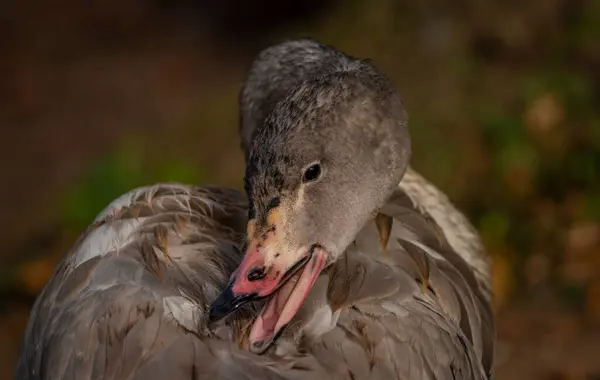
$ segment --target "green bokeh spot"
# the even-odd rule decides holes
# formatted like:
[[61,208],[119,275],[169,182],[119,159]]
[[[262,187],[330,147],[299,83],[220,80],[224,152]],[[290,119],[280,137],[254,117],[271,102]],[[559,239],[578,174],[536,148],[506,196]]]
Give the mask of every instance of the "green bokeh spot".
[[135,144],[120,148],[102,157],[92,164],[78,183],[74,185],[61,202],[61,215],[67,226],[80,229],[85,228],[96,216],[103,209],[113,200],[124,193],[137,187],[162,182],[179,182],[189,184],[196,184],[202,182],[202,176],[197,168],[186,162],[169,156],[161,158],[157,164],[148,163],[142,150],[136,148]]

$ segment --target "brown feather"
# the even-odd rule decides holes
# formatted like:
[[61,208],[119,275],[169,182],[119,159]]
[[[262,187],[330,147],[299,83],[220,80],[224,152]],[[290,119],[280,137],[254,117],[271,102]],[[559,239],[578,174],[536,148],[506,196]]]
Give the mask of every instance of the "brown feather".
[[387,246],[391,233],[393,222],[393,218],[387,215],[380,213],[378,213],[375,218],[375,221],[379,235],[380,248],[383,255],[385,256],[387,251]]
[[430,268],[429,259],[426,253],[419,247],[415,245],[411,242],[403,239],[398,239],[398,241],[409,254],[416,264],[419,271],[421,282],[421,289],[423,293],[427,292],[429,285]]

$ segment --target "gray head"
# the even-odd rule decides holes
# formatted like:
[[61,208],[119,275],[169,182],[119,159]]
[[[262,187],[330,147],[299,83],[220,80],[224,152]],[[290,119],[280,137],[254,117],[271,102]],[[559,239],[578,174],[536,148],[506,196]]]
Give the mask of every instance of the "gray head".
[[278,101],[282,100],[290,91],[306,80],[331,72],[348,70],[360,65],[360,60],[344,54],[332,47],[311,39],[299,39],[287,41],[270,47],[260,52],[252,64],[239,95],[240,124],[239,124],[242,148],[247,154],[253,132],[262,124],[273,109]]
[[225,314],[245,302],[273,294],[254,324],[250,334],[250,341],[256,351],[260,351],[281,333],[297,311],[322,270],[340,257],[362,228],[386,201],[401,179],[407,167],[411,150],[403,105],[391,83],[370,64],[356,60],[349,66],[309,77],[288,92],[284,99],[278,102],[264,122],[254,133],[248,147],[245,185],[250,204],[246,255],[234,274],[228,287],[213,306],[213,315]]

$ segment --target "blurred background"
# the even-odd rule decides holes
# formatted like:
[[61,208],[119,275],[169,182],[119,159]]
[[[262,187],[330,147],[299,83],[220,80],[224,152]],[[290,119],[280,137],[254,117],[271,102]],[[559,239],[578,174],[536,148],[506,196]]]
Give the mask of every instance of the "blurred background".
[[332,0],[124,0],[60,1],[6,0],[0,3],[0,338],[0,380],[10,379],[30,307],[56,264],[91,220],[111,199],[136,186],[165,180],[242,187],[243,163],[237,135],[237,94],[251,60],[259,50],[284,38],[311,36],[358,57],[369,58],[396,83],[408,107],[414,150],[413,166],[449,195],[479,229],[494,263],[495,306],[498,314],[498,350],[496,379],[600,379],[600,42],[600,0],[452,0]]

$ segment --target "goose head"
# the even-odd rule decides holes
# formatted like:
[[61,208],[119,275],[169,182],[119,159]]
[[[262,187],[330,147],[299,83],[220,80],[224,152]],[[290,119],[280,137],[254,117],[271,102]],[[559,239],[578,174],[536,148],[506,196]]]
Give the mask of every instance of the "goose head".
[[340,258],[365,224],[372,219],[400,181],[407,167],[411,150],[404,109],[398,95],[388,80],[367,63],[362,63],[355,70],[335,71],[303,82],[292,90],[274,108],[263,124],[256,131],[248,147],[245,186],[250,203],[246,253],[241,263],[232,275],[228,286],[211,306],[210,314],[213,319],[223,317],[242,305],[255,300],[269,298],[251,327],[249,338],[250,350],[259,353],[264,351],[279,337],[298,311],[322,271]]

